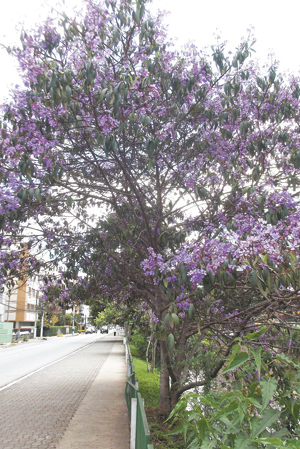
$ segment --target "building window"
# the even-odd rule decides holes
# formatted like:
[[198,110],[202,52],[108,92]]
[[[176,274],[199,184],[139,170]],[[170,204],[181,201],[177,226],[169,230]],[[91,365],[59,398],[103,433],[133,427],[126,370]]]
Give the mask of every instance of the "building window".
[[27,304],[27,310],[30,311],[30,304]]
[[31,304],[31,309],[32,313],[34,310],[34,306],[35,305]]

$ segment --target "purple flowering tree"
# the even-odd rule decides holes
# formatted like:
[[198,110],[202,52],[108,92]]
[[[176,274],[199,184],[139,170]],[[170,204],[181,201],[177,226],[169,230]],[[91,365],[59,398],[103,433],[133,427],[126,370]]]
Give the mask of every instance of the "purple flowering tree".
[[[11,102],[2,106],[0,169],[1,195],[0,211],[2,283],[19,271],[18,245],[25,240],[30,248],[30,270],[37,270],[40,265],[53,264],[60,267],[61,277],[56,300],[68,302],[87,297],[107,297],[121,307],[136,307],[150,311],[155,338],[159,338],[162,360],[160,408],[166,415],[184,391],[202,385],[217,374],[230,351],[234,338],[264,322],[270,327],[279,326],[284,317],[298,312],[300,280],[299,254],[300,212],[298,203],[300,156],[299,127],[299,79],[277,75],[275,65],[262,73],[250,58],[252,39],[241,42],[235,54],[226,53],[225,45],[213,47],[212,55],[207,55],[191,44],[179,53],[168,41],[160,17],[154,18],[147,12],[147,2],[126,0],[99,2],[85,0],[83,13],[72,19],[63,14],[49,20],[33,31],[21,33],[21,47],[8,49],[18,61],[25,86],[12,91]],[[215,362],[205,377],[194,379],[189,376],[192,360],[203,351],[202,341],[208,337],[215,348]],[[265,333],[261,338],[261,344],[269,344]],[[45,290],[53,288],[47,279]]]

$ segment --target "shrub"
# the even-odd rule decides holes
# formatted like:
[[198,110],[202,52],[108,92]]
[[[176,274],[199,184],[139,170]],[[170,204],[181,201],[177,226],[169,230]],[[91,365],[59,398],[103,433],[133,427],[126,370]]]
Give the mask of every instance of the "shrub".
[[[300,404],[300,382],[295,370],[300,371],[300,367],[287,357],[283,355],[273,355],[275,364],[281,364],[287,373],[284,383],[277,382],[274,374],[261,356],[261,348],[255,348],[248,352],[242,352],[240,345],[236,345],[226,367],[221,374],[220,381],[225,383],[227,374],[234,374],[226,390],[200,395],[194,393],[184,394],[172,411],[169,418],[173,418],[173,424],[180,424],[170,434],[182,434],[185,438],[188,449],[208,448],[213,449],[228,449],[235,448],[244,449],[269,448],[300,448],[298,439],[300,434],[299,418]],[[239,380],[232,383],[237,371]],[[244,367],[248,365],[248,370],[244,371]],[[252,372],[251,378],[247,372]],[[243,371],[239,370],[243,365]]]
[[146,337],[138,331],[134,331],[134,332],[131,337],[131,341],[132,343],[135,347],[138,353],[138,357],[145,359],[146,355],[147,346],[148,344],[147,337]]

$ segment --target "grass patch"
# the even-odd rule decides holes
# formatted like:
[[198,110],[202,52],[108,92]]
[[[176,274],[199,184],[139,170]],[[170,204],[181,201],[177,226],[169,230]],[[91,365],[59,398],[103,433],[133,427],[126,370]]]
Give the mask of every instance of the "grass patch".
[[169,436],[166,434],[170,431],[169,422],[165,423],[164,416],[160,415],[158,407],[159,403],[159,395],[160,373],[157,369],[152,373],[147,371],[147,365],[145,361],[137,357],[138,352],[134,346],[130,344],[130,349],[135,369],[135,375],[138,379],[139,385],[139,390],[145,402],[145,410],[150,431],[151,437],[151,443],[155,449],[185,449],[184,441],[181,436]]
[[130,349],[132,356],[133,362],[135,369],[135,375],[138,379],[139,385],[139,390],[145,402],[145,407],[158,408],[159,393],[160,375],[159,371],[155,369],[153,373],[147,371],[147,365],[145,361],[138,358],[133,355],[135,351],[134,350],[132,345],[130,345]]

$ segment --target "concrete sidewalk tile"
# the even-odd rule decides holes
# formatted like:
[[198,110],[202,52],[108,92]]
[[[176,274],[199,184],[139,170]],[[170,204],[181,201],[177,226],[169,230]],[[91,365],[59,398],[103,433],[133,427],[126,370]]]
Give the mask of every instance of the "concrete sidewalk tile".
[[129,449],[129,419],[124,394],[126,379],[126,370],[124,354],[124,347],[120,342],[116,342],[113,347],[111,352],[98,373],[94,381],[70,423],[59,444],[56,449],[72,449],[76,446],[79,449]]

